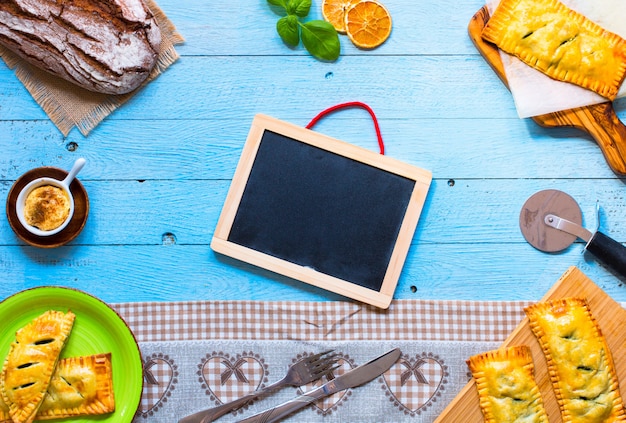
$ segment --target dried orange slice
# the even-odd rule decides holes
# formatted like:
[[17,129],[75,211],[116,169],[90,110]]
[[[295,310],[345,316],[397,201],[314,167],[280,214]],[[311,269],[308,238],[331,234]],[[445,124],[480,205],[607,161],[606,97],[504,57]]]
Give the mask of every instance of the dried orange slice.
[[337,32],[344,34],[346,33],[345,24],[345,13],[349,8],[360,0],[323,0],[322,5],[322,15],[324,19],[333,25]]
[[391,33],[392,25],[392,21],[390,13],[380,2],[373,0],[361,0],[356,3],[345,12],[345,22],[346,32],[351,41],[358,47],[368,49],[377,47],[384,43]]

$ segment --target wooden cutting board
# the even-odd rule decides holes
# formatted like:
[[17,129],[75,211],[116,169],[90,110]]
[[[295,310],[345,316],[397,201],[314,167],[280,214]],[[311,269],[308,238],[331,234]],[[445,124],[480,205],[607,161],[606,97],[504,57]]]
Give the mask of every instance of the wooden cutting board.
[[[592,313],[596,319],[606,339],[613,356],[623,398],[626,393],[626,310],[610,297],[575,266],[568,269],[542,299],[542,301],[568,297],[583,297],[587,299]],[[547,370],[547,363],[540,346],[530,328],[528,318],[525,318],[503,343],[502,347],[518,345],[528,345],[531,349],[535,367],[535,376],[543,398],[550,423],[562,422],[558,405],[551,384]],[[461,391],[437,419],[434,423],[481,423],[485,421],[479,406],[479,398],[475,384],[472,379]]]
[[[587,133],[595,139],[611,169],[618,175],[626,175],[626,128],[616,115],[611,101],[599,104],[577,108],[536,116],[532,118],[538,124],[545,127],[556,127],[563,126],[576,128]],[[508,88],[503,64],[500,57],[498,48],[494,45],[483,40],[481,36],[482,31],[489,19],[488,9],[485,5],[471,19],[468,29],[470,37],[477,49]]]

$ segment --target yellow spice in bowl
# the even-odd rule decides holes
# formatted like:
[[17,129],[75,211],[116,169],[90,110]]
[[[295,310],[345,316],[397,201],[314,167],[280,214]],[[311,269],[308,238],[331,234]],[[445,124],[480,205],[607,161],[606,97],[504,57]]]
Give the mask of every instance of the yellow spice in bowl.
[[68,194],[63,189],[49,185],[45,185],[35,189],[29,193],[25,201],[24,214],[25,219],[28,224],[42,230],[47,231],[55,229],[62,225],[69,215],[70,209],[70,200]]

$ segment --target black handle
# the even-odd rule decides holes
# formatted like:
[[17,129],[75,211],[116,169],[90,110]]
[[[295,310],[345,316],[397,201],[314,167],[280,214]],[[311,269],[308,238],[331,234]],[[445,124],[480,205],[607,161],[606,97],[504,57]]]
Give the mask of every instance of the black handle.
[[586,249],[603,263],[617,272],[623,277],[626,278],[626,247],[620,243],[600,232],[596,232],[588,243]]

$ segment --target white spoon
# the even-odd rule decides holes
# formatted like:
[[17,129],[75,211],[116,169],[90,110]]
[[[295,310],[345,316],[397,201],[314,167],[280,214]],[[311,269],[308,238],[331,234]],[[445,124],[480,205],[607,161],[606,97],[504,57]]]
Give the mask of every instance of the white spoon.
[[66,178],[60,182],[66,186],[68,190],[71,183],[82,169],[87,161],[83,158],[78,158],[75,162],[73,166],[66,177]]

